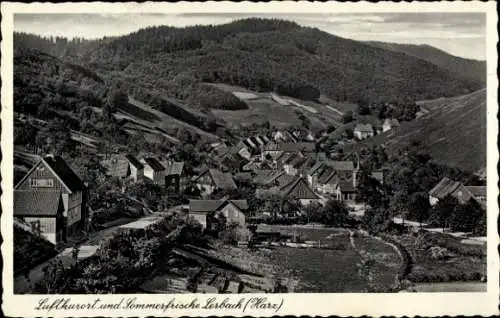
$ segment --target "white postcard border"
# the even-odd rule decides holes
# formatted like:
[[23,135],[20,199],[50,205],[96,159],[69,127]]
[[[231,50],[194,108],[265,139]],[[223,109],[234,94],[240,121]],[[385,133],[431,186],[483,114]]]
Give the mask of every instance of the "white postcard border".
[[[25,4],[13,3],[2,3],[2,20],[1,67],[2,85],[1,96],[2,110],[1,114],[2,124],[1,146],[3,159],[1,165],[3,194],[1,200],[2,205],[1,228],[4,242],[1,248],[4,264],[3,277],[3,311],[8,316],[145,316],[152,315],[175,316],[254,316],[295,315],[323,316],[334,315],[342,316],[379,315],[407,316],[420,315],[436,316],[441,315],[498,315],[499,293],[499,259],[497,248],[499,241],[496,222],[498,215],[498,176],[496,166],[499,158],[497,146],[498,124],[496,117],[498,111],[497,96],[498,80],[496,75],[498,34],[496,30],[497,18],[495,3],[471,2],[406,3],[371,3],[367,2],[349,3],[272,2],[266,3],[240,2],[166,3],[111,3],[66,3],[62,4],[40,3]],[[485,12],[487,16],[487,147],[488,217],[488,255],[487,260],[488,274],[487,293],[426,293],[366,294],[351,293],[321,294],[274,294],[206,295],[202,294],[174,295],[141,294],[123,295],[13,295],[12,225],[13,195],[13,133],[12,38],[14,13],[57,13],[104,13],[161,12],[169,13],[192,12],[249,12],[254,13],[273,12],[288,13],[297,12],[308,13],[343,12],[347,13],[360,12]],[[34,309],[44,298],[49,298],[49,302],[58,299],[70,298],[72,303],[92,303],[99,297],[100,302],[117,303],[137,296],[137,303],[168,303],[172,298],[178,303],[188,303],[195,299],[202,307],[209,298],[215,297],[220,302],[225,298],[236,303],[241,299],[248,305],[245,311],[238,309],[169,309],[165,311],[161,309],[71,310],[38,311]],[[280,310],[251,308],[251,298],[266,297],[269,302],[281,305]]]

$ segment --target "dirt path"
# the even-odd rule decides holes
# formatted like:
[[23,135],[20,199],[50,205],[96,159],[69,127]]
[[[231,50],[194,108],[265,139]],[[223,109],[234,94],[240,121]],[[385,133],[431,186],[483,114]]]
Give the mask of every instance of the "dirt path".
[[[72,255],[65,249],[55,256],[41,264],[38,265],[32,269],[29,274],[29,282],[24,275],[15,276],[13,289],[15,294],[19,294],[28,293],[32,290],[32,286],[43,279],[44,275],[43,269],[53,261],[60,260],[62,261],[64,266],[70,266],[74,261]],[[113,236],[121,225],[119,224],[91,234],[87,240],[77,245],[82,247],[99,246],[102,240]],[[152,215],[147,215],[132,222],[140,221],[145,218],[150,218]]]

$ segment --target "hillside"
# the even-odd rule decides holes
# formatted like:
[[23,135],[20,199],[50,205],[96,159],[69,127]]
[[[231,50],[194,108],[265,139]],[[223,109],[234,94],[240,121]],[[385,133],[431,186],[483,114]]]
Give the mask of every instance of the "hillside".
[[[222,95],[220,91],[206,88],[202,82],[221,83],[240,86],[257,91],[270,91],[304,100],[317,100],[322,94],[335,101],[367,101],[405,99],[418,100],[465,94],[483,88],[481,81],[461,77],[432,63],[406,54],[335,36],[317,29],[302,27],[292,22],[278,20],[246,19],[223,25],[176,28],[164,26],[143,29],[125,36],[72,46],[61,54],[72,61],[76,60],[92,69],[109,72],[116,78],[124,78],[144,88],[153,89],[164,96],[185,102],[189,107],[206,112],[211,108],[242,109],[247,108],[229,95],[211,99],[206,96]],[[30,40],[17,35],[16,41],[19,47],[30,45]],[[230,102],[216,103],[219,98],[227,98]],[[204,100],[214,100],[207,104]]]
[[419,45],[403,44],[380,42],[367,42],[368,44],[385,49],[410,55],[432,63],[443,69],[447,70],[460,76],[481,82],[484,86],[486,82],[486,62],[454,56],[436,48],[428,45]]
[[419,141],[429,152],[433,159],[449,166],[454,166],[472,172],[485,168],[486,164],[486,90],[482,89],[476,92],[458,97],[439,100],[438,106],[434,100],[432,110],[415,121],[402,123],[400,127],[394,131],[392,130],[360,143],[354,147],[358,149],[365,146],[384,144],[390,153],[395,153],[415,141]]

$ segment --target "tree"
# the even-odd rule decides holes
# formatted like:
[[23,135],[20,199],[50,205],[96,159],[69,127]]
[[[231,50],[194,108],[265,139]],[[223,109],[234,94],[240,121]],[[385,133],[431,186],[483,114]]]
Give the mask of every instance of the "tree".
[[344,226],[348,219],[348,209],[342,201],[333,200],[329,200],[325,205],[322,211],[322,219],[324,224],[331,226]]
[[353,119],[353,115],[352,111],[348,111],[343,115],[342,120],[344,124],[351,122]]
[[422,223],[429,218],[430,203],[429,202],[428,195],[424,192],[416,192],[418,193],[413,193],[410,197],[408,208],[409,210],[409,214],[411,218],[417,220],[421,225],[422,228]]
[[453,210],[453,213],[451,214],[449,222],[451,231],[467,231],[465,232],[474,231],[479,231],[476,229],[482,225],[480,225],[482,217],[485,213],[477,202],[473,200],[469,200],[466,204],[457,204]]
[[432,222],[441,226],[443,230],[449,226],[449,222],[450,218],[454,212],[456,205],[459,204],[456,198],[450,195],[448,195],[443,198],[439,200],[437,204],[434,206],[431,217]]

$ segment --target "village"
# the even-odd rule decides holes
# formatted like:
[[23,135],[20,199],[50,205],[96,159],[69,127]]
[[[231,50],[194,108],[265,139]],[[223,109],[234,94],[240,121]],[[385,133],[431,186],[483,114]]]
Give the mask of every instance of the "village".
[[[355,152],[342,156],[322,152],[317,137],[307,131],[281,129],[267,134],[256,134],[232,144],[222,140],[208,144],[208,162],[195,167],[183,161],[176,161],[172,155],[136,154],[125,152],[98,154],[99,168],[103,171],[102,184],[109,184],[112,192],[95,194],[60,155],[28,155],[34,166],[15,184],[14,207],[15,227],[39,236],[53,245],[57,253],[16,271],[16,293],[30,292],[45,277],[43,267],[55,260],[62,261],[63,267],[94,258],[106,241],[121,233],[145,233],[167,219],[178,218],[183,225],[193,223],[205,234],[214,239],[215,249],[204,249],[189,242],[170,251],[169,273],[146,278],[140,290],[152,292],[190,292],[213,293],[268,292],[293,292],[301,278],[276,278],[279,272],[293,272],[286,263],[271,263],[268,258],[279,249],[313,250],[319,259],[327,259],[326,253],[342,253],[348,245],[361,256],[356,275],[374,275],[367,263],[381,262],[364,240],[370,240],[381,246],[390,246],[392,262],[385,268],[393,274],[383,290],[400,290],[410,283],[399,278],[400,272],[408,271],[408,252],[401,242],[368,233],[362,225],[366,218],[365,212],[371,208],[366,188],[367,180],[376,189],[386,187],[389,172],[386,166],[368,172],[362,166],[370,159]],[[478,203],[484,213],[486,206],[486,187],[469,185],[444,177],[426,194],[430,213],[438,205],[452,197],[460,204]],[[484,247],[485,236],[429,225],[418,219],[411,220],[402,212],[385,220],[403,232],[410,233],[426,232],[453,238],[457,245]],[[397,120],[387,118],[379,128],[368,124],[356,124],[352,138],[358,142],[399,127]],[[434,246],[443,260],[454,256],[446,248]],[[369,290],[381,282],[370,278]],[[473,277],[484,280],[486,276]]]

